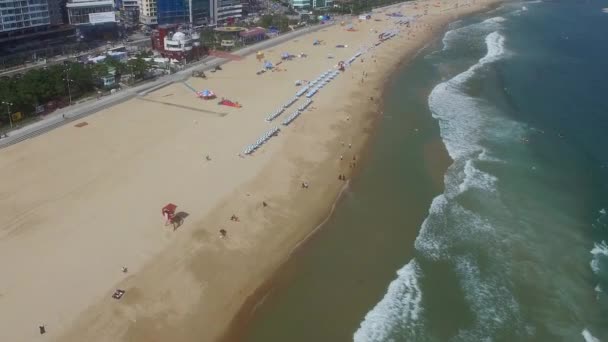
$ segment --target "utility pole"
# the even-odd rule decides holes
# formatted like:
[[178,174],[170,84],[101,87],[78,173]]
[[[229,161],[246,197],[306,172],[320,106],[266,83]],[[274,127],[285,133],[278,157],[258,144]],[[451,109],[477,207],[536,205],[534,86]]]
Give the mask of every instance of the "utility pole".
[[10,110],[10,106],[13,104],[9,102],[2,101],[2,105],[3,104],[7,105],[7,114],[9,118],[10,128],[12,129],[13,127],[12,118]]
[[69,104],[71,107],[72,103],[71,91],[70,82],[72,81],[69,77],[69,65],[66,69],[66,78],[65,76],[64,80],[67,81],[68,90],[69,100]]

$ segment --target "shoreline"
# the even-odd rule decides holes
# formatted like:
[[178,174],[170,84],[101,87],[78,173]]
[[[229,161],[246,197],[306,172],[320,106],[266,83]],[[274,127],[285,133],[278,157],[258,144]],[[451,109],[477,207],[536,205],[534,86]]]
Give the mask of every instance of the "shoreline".
[[[188,79],[196,89],[209,87],[246,105],[244,110],[219,107],[213,102],[200,102],[180,82],[147,94],[146,101],[135,99],[88,117],[86,128],[63,127],[0,151],[5,158],[0,163],[0,176],[12,176],[15,181],[0,188],[7,196],[0,199],[0,208],[0,267],[15,275],[0,287],[0,318],[10,326],[3,338],[14,341],[30,341],[38,335],[37,325],[47,325],[46,341],[212,341],[222,338],[245,302],[280,270],[281,266],[323,227],[351,183],[335,180],[340,173],[352,179],[369,157],[369,143],[376,131],[384,87],[390,83],[391,72],[413,58],[454,17],[431,7],[431,13],[413,24],[412,40],[403,33],[354,63],[313,101],[315,106],[251,157],[239,158],[235,154],[269,128],[263,117],[279,104],[294,93],[293,79],[306,79],[334,64],[325,55],[328,51],[345,60],[376,35],[367,32],[374,27],[378,32],[394,26],[381,14],[382,22],[353,20],[357,32],[348,32],[336,24],[265,50],[272,59],[284,51],[316,53],[307,58],[284,63],[284,71],[255,76],[256,62],[254,56],[226,64],[223,70],[205,80]],[[186,214],[185,224],[174,232],[162,227],[157,210],[171,200]],[[462,7],[456,10],[463,15],[483,11],[496,1],[490,0],[474,8]],[[116,288],[127,291],[120,301],[109,298]],[[311,47],[312,37],[327,40],[326,46]],[[53,295],[70,286],[68,301]],[[220,227],[228,230],[227,239],[217,238]],[[406,2],[392,7],[416,7],[418,2]],[[351,47],[336,50],[328,45],[345,43]],[[170,110],[157,102],[167,102],[176,107]],[[310,189],[300,189],[301,182],[310,182]],[[367,72],[360,85],[355,76]],[[239,223],[227,220],[238,213]],[[48,177],[34,171],[48,169]],[[440,24],[429,31],[426,23]],[[205,154],[213,156],[210,162],[203,161]],[[128,273],[119,271],[121,266],[130,268]]]
[[[303,239],[292,248],[288,256],[271,276],[267,277],[255,291],[247,297],[242,306],[231,321],[226,331],[217,342],[235,342],[242,341],[251,322],[254,317],[259,306],[263,304],[276,286],[283,274],[289,272],[286,268],[290,259],[307,246],[315,236],[331,218],[344,195],[354,181],[369,157],[370,150],[373,140],[378,132],[378,121],[382,119],[385,98],[382,94],[376,106],[376,112],[381,111],[374,118],[372,132],[367,138],[360,150],[360,165],[351,173],[351,178],[338,194],[333,203],[329,212],[323,221],[319,224]],[[484,7],[474,11],[457,16],[442,25],[439,30],[435,30],[432,39],[413,53],[404,54],[400,61],[390,70],[385,72],[390,75],[382,84],[380,93],[385,95],[385,91],[394,81],[394,71],[405,67],[417,56],[446,33],[449,24],[461,20],[465,17],[493,10],[499,6],[505,0],[491,1]],[[442,175],[449,165],[453,162],[445,150],[445,147],[442,142],[442,148],[448,161]],[[392,7],[397,5],[385,6]]]

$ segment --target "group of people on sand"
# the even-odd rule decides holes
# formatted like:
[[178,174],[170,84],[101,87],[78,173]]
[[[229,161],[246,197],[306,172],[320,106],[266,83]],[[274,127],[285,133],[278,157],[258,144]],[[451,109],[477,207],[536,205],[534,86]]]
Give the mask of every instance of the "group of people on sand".
[[[222,239],[227,237],[227,230],[223,228],[222,227],[219,231],[220,238]],[[230,217],[230,220],[236,222],[240,222],[240,220],[238,216],[234,214]],[[264,208],[268,207],[268,203],[266,201],[262,201],[262,205]]]

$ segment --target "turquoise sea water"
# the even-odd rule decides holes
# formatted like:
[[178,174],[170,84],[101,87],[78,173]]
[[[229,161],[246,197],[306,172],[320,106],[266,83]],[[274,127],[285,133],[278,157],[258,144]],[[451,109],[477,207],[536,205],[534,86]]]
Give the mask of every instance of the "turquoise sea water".
[[[514,2],[491,12],[453,23],[441,41],[425,50],[394,79],[388,94],[384,117],[365,168],[327,226],[292,260],[277,287],[260,307],[243,340],[249,341],[577,341],[608,340],[608,82],[608,15],[601,11],[608,1]],[[432,156],[443,153],[433,143],[439,136],[452,160],[439,185],[429,170],[437,167]]]

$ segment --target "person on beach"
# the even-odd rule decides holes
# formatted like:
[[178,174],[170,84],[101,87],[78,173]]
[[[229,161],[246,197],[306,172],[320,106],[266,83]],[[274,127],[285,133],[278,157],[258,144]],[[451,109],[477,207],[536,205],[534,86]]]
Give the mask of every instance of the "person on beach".
[[226,237],[227,235],[227,231],[225,229],[221,229],[219,230],[220,236],[221,240],[222,239]]
[[262,202],[263,206],[263,207],[267,207],[269,205],[264,201]]

